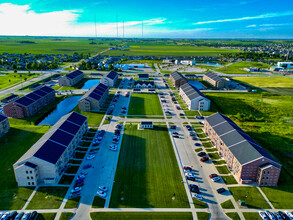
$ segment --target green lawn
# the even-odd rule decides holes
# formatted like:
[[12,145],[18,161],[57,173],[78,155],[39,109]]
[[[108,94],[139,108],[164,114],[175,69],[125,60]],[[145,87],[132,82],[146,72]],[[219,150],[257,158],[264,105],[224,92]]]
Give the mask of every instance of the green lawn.
[[59,183],[60,184],[69,184],[67,185],[71,184],[74,178],[74,176],[70,175],[63,175],[60,180]]
[[281,185],[283,186],[273,187],[261,187],[262,190],[275,208],[278,209],[293,209],[293,202],[292,204],[293,198],[293,189],[292,185]]
[[262,220],[258,213],[259,212],[243,212],[243,214],[245,218],[245,220]]
[[[251,74],[253,73],[243,70],[243,68],[248,67],[268,68],[270,67],[270,65],[262,63],[256,62],[239,62],[235,63],[226,67],[219,68],[217,71],[222,72],[228,74]],[[261,72],[260,74],[262,74]]]
[[213,164],[216,165],[222,165],[227,163],[223,160],[219,160],[217,161],[213,161]]
[[66,203],[65,208],[77,208],[78,205],[80,200],[80,197],[74,197],[76,198],[68,199]]
[[225,209],[234,209],[235,208],[231,200],[230,199],[222,203],[221,204],[222,208]]
[[157,115],[162,116],[163,114],[160,102],[157,94],[152,94],[136,93],[132,93],[131,96],[131,98],[129,106],[128,115]]
[[123,220],[128,219],[153,220],[191,220],[193,219],[192,214],[191,212],[91,212],[90,215],[92,220],[101,220],[99,219],[108,220]]
[[210,216],[210,213],[204,212],[197,212],[196,215],[197,213],[197,218],[200,220],[208,220]]
[[0,90],[1,90],[8,87],[12,86],[12,85],[21,83],[23,80],[23,82],[27,81],[27,80],[40,75],[41,74],[31,73],[21,73],[23,74],[15,73],[5,73],[7,74],[1,73],[0,76]]
[[62,212],[60,217],[59,220],[69,220],[74,214],[75,213],[67,212]]
[[72,174],[76,174],[79,168],[79,166],[75,165],[69,165],[67,169],[66,168],[65,173]]
[[214,152],[218,151],[217,148],[207,148],[206,151],[209,152]]
[[217,169],[220,174],[230,174],[230,172],[227,167],[228,166],[216,166]]
[[39,187],[36,193],[28,205],[26,209],[55,209],[59,208],[64,197],[68,189],[68,187],[59,187],[53,186],[55,187]]
[[[117,167],[110,205],[110,207],[127,208],[133,207],[138,208],[178,208],[189,207],[189,206],[186,194],[179,171],[173,148],[167,130],[166,126],[156,126],[152,129],[137,130],[137,125],[126,125],[124,132],[123,141],[119,157],[119,161]],[[176,199],[172,200],[174,193]]]
[[87,117],[88,121],[88,126],[91,127],[99,127],[102,120],[105,114],[105,112],[84,112],[79,110],[78,106],[77,105],[74,109],[74,111],[75,111]]
[[221,158],[218,153],[208,153],[209,157],[214,160],[215,159],[221,159]]
[[257,188],[253,187],[229,187],[229,189],[233,196],[235,200],[235,201],[244,200],[248,208],[263,209],[271,208],[270,207],[268,203],[267,203]]
[[230,184],[237,184],[237,182],[234,177],[233,175],[229,175],[227,176],[222,176],[223,181],[224,179],[225,184],[229,185]]
[[91,80],[95,78],[83,78],[83,79],[73,86],[59,86],[59,84],[56,84],[58,85],[51,87],[54,89],[59,91],[63,91],[72,90],[81,89],[88,80]]
[[57,213],[39,213],[37,219],[35,220],[54,220]]
[[226,213],[227,216],[233,220],[240,220],[240,218],[237,212],[229,212],[231,213]]
[[95,196],[92,204],[92,208],[104,208],[105,203],[105,199],[102,198],[98,196]]
[[207,203],[204,202],[196,199],[193,199],[194,207],[197,208],[207,208],[208,206],[207,207]]

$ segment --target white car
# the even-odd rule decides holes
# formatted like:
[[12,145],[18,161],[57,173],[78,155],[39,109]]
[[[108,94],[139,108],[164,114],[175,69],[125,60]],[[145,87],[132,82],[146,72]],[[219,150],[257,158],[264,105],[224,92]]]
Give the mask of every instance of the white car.
[[286,210],[287,211],[284,211],[287,216],[291,219],[293,219],[293,217],[292,213]]
[[108,188],[104,186],[100,186],[99,189],[105,192],[109,191],[108,190]]
[[99,190],[98,192],[97,190],[97,195],[103,198],[105,198],[107,195],[107,193],[101,190]]
[[258,211],[260,217],[264,220],[268,220],[269,219],[265,213],[266,212],[260,211]]
[[79,187],[75,187],[75,188],[71,190],[71,193],[82,191],[80,190],[83,188]]
[[185,172],[185,177],[194,177],[194,175],[190,172]]
[[199,200],[203,200],[203,199],[202,195],[196,194],[192,194],[192,198],[198,199]]
[[221,180],[222,179],[218,176],[213,178],[212,179],[213,182],[217,182]]
[[85,159],[90,160],[95,158],[95,155],[90,155]]

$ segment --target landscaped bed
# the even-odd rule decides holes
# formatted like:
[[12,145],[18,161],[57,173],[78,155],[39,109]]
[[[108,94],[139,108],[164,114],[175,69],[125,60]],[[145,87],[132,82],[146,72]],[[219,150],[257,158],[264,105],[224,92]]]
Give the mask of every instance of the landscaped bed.
[[101,198],[102,197],[95,196],[92,204],[92,208],[104,208],[105,203],[105,199]]
[[78,205],[80,200],[80,197],[74,197],[76,198],[68,199],[66,203],[65,208],[77,208]]
[[230,174],[230,172],[227,167],[228,166],[216,166],[216,168],[220,174]]
[[225,209],[234,209],[235,208],[231,200],[228,200],[222,203],[221,204],[222,208]]
[[222,178],[227,185],[232,184],[237,184],[238,183],[235,179],[233,175],[229,175],[227,176],[222,176]]
[[64,184],[68,185],[71,184],[74,178],[74,176],[70,175],[63,175],[60,180],[59,183],[60,184]]
[[79,168],[79,166],[75,165],[69,165],[65,172],[65,173],[72,174],[76,174]]

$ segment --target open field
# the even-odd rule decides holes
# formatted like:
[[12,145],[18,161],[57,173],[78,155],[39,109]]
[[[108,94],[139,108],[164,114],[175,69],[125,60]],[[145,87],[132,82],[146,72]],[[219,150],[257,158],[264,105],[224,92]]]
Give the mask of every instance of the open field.
[[227,216],[233,220],[240,220],[240,218],[237,212],[229,212],[231,213],[226,213]]
[[71,218],[74,214],[75,213],[68,212],[64,212],[62,213],[61,214],[61,215],[59,219],[60,220],[66,220],[71,219]]
[[256,212],[243,212],[243,214],[246,220],[261,220],[261,219],[258,213]]
[[110,47],[110,43],[114,44],[122,42],[117,40],[112,39],[104,40],[96,40],[97,44],[88,44],[91,42],[89,38],[85,38],[53,37],[22,37],[2,36],[0,38],[1,44],[0,53],[21,53],[44,54],[66,54],[71,55],[75,52],[86,54],[95,54],[105,49]]
[[284,77],[233,77],[233,79],[246,84],[252,87],[257,87],[269,92],[283,94],[293,95],[293,80],[292,78]]
[[4,89],[5,88],[9,87],[15,84],[18,84],[25,81],[37,76],[41,75],[40,74],[30,73],[24,73],[20,74],[16,73],[6,73],[8,74],[1,73],[0,76],[0,90]]
[[219,54],[228,53],[233,53],[240,52],[237,50],[231,50],[227,49],[215,48],[203,46],[198,47],[190,46],[169,46],[163,45],[165,46],[159,45],[132,45],[124,51],[118,50],[111,50],[104,53],[103,52],[104,55],[117,56],[125,55],[134,56],[156,56],[160,57],[171,56],[218,56]]
[[222,203],[221,204],[222,208],[225,209],[234,209],[235,208],[231,200],[230,199]]
[[54,220],[56,215],[56,213],[39,213],[39,214],[36,220]]
[[[189,207],[189,205],[178,167],[174,152],[166,126],[156,126],[152,129],[137,130],[137,124],[133,125],[126,125],[124,132],[123,141],[119,157],[111,199],[110,203],[110,207],[127,208],[133,207],[134,208],[178,208]],[[175,192],[176,200],[171,200]],[[166,183],[168,183],[168,187],[166,187]]]
[[160,102],[157,94],[152,94],[136,93],[132,93],[130,102],[129,107],[128,115],[158,115],[163,116],[163,114]]
[[168,212],[118,212],[91,212],[90,215],[93,220],[103,219],[104,220],[120,220],[131,219],[150,220],[191,220],[193,219],[192,214],[191,212]]
[[210,213],[202,212],[197,212],[196,215],[197,213],[197,218],[201,220],[208,220],[210,216]]
[[[262,63],[256,62],[248,62],[244,61],[242,62],[238,62],[228,66],[217,69],[217,71],[228,74],[255,74],[244,70],[243,69],[243,68],[248,67],[268,68],[270,67],[270,65]],[[261,73],[260,73],[258,74],[263,74]]]
[[262,190],[270,201],[271,201],[272,205],[277,209],[293,209],[293,202],[292,204],[293,198],[293,188],[292,186],[288,186],[284,185],[286,186],[270,187],[261,187]]

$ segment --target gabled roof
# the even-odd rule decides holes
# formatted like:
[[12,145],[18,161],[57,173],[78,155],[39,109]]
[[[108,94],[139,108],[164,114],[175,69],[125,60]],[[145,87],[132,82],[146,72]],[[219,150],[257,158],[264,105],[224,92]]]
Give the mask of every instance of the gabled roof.
[[33,169],[34,169],[38,166],[34,164],[29,162],[26,162],[24,165],[29,167]]
[[100,99],[107,90],[108,88],[109,87],[101,83],[100,83],[96,85],[91,88],[80,100],[80,101],[89,97],[90,97],[96,100],[100,100]]
[[154,123],[150,121],[142,121],[141,124],[144,125],[152,125]]
[[1,102],[9,102],[9,101],[14,99],[18,97],[18,95],[12,95],[10,96],[9,96],[1,100]]
[[171,74],[171,75],[174,80],[183,79],[187,80],[182,74],[176,71],[172,73]]
[[47,140],[42,146],[34,155],[34,156],[38,158],[46,161],[50,163],[55,164],[59,159],[63,153],[65,151],[66,147],[62,145],[57,143],[50,140]]
[[60,129],[58,129],[58,130],[54,132],[54,134],[50,137],[50,141],[51,140],[55,142],[59,143],[65,146],[68,146],[73,139],[74,137],[73,135],[63,131]]
[[186,83],[181,86],[180,87],[184,93],[189,99],[190,100],[191,100],[195,99],[199,97],[203,97],[203,98],[207,99],[198,89],[194,87],[187,83]]
[[203,75],[205,75],[212,79],[216,81],[220,81],[223,80],[223,79],[214,73],[212,72],[208,72]]
[[105,76],[113,80],[114,79],[116,78],[117,75],[118,77],[118,73],[114,71],[111,71]]
[[78,76],[83,74],[83,72],[79,70],[75,70],[77,71],[74,71],[66,75],[65,77],[72,79],[76,78],[74,77],[78,77]]
[[68,117],[67,121],[68,121],[81,126],[87,119],[87,117],[76,112],[72,112],[70,116]]

